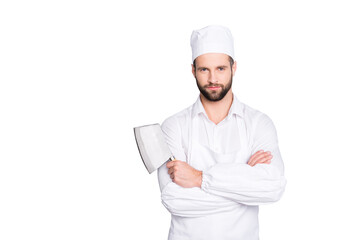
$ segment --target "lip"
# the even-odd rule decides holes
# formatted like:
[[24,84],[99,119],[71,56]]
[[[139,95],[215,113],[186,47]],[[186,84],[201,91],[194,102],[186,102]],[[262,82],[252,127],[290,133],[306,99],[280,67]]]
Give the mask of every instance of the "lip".
[[212,87],[206,87],[211,90],[216,90],[220,88],[219,86],[210,86]]

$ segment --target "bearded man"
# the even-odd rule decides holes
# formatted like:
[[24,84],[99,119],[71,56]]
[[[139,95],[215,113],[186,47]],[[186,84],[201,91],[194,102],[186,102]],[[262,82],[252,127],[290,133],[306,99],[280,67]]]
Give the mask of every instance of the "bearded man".
[[209,26],[193,32],[191,36],[192,58],[192,72],[200,92],[198,99],[192,106],[166,119],[162,125],[166,140],[176,160],[163,164],[158,170],[158,176],[162,202],[171,214],[171,225],[168,239],[173,240],[255,240],[259,239],[259,230],[258,217],[259,205],[278,201],[285,189],[284,165],[279,150],[276,131],[273,123],[267,115],[246,105],[238,100],[232,91],[232,80],[236,70],[236,61],[234,61],[234,50],[232,34],[228,28],[221,26]]

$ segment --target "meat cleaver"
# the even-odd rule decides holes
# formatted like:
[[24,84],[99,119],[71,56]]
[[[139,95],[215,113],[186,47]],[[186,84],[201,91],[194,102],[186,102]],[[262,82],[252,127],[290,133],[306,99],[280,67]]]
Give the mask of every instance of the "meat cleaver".
[[147,170],[150,174],[157,169],[164,163],[169,160],[173,160],[175,159],[170,150],[165,140],[163,133],[159,124],[153,124],[149,125],[141,126],[134,128],[134,132],[136,141],[139,151],[140,155]]

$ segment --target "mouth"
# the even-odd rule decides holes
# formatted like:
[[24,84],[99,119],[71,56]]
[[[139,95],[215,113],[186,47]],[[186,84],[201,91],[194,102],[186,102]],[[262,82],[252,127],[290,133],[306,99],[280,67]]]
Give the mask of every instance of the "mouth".
[[207,89],[212,90],[216,90],[222,88],[219,86],[208,86]]

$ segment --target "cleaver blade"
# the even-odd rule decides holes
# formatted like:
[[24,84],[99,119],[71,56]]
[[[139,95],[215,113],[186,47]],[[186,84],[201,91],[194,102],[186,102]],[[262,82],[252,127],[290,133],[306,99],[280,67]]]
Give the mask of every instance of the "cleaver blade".
[[159,124],[154,124],[136,127],[134,129],[135,138],[141,158],[147,170],[150,174],[157,169],[164,163],[169,160],[175,160],[165,140],[163,133]]

